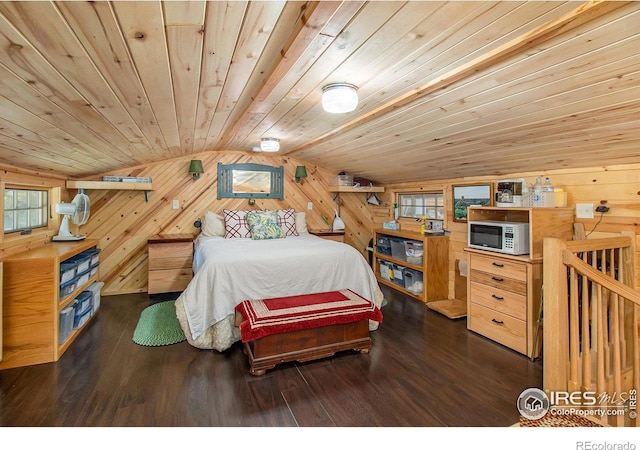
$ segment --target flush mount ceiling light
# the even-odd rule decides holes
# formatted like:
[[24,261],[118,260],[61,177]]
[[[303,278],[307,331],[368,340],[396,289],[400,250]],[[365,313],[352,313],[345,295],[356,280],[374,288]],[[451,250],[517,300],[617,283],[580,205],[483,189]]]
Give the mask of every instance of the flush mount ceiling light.
[[346,113],[355,110],[358,104],[357,86],[347,83],[332,83],[323,87],[322,104],[325,111],[331,113]]
[[261,151],[266,152],[275,152],[279,151],[280,148],[279,139],[273,138],[262,138],[261,140],[260,147]]

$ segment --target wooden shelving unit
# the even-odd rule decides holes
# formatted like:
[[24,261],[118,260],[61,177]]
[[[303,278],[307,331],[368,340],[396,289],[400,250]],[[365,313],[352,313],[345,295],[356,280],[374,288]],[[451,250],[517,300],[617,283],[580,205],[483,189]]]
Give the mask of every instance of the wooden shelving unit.
[[98,246],[99,240],[86,239],[81,241],[51,243],[42,247],[7,257],[3,262],[3,295],[4,307],[3,325],[4,329],[3,358],[0,362],[0,369],[4,369],[57,361],[72,343],[87,324],[72,332],[63,344],[59,342],[59,324],[60,312],[93,283],[99,279],[97,274],[79,287],[70,295],[60,300],[60,263],[84,251]]
[[384,192],[385,188],[383,187],[377,187],[373,186],[369,187],[364,187],[342,186],[331,186],[328,190],[335,193],[379,193]]
[[[374,271],[379,282],[395,289],[409,296],[426,303],[438,300],[447,299],[448,295],[448,248],[449,240],[448,236],[431,236],[409,231],[397,231],[381,229],[376,229],[374,243]],[[389,255],[378,253],[376,244],[380,236],[395,237],[407,240],[423,242],[423,260],[421,265],[413,264],[401,259],[395,258]],[[380,275],[380,260],[422,272],[423,293],[417,294],[406,289],[393,281],[387,280]]]

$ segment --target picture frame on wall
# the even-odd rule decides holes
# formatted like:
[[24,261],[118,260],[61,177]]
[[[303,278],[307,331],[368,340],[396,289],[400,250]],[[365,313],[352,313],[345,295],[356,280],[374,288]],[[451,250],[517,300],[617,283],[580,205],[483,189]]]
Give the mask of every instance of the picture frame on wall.
[[462,185],[452,185],[452,201],[453,221],[458,222],[467,222],[467,208],[470,206],[492,206],[493,202],[493,188],[492,183],[483,183],[485,184]]

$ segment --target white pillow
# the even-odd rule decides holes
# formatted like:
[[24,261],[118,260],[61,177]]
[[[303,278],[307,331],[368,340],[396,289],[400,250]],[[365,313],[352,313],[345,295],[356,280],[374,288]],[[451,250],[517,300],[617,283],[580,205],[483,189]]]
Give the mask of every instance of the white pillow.
[[225,236],[225,231],[224,218],[221,216],[210,211],[207,211],[202,222],[201,229],[201,234],[204,236]]
[[296,229],[298,233],[304,233],[308,232],[306,221],[306,216],[305,212],[299,212],[295,213],[295,219]]

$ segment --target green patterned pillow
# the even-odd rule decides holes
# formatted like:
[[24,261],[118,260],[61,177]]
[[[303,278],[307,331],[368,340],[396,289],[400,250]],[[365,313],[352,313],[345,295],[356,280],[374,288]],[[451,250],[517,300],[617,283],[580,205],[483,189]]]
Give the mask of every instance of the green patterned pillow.
[[273,239],[286,238],[278,222],[277,211],[253,211],[246,214],[246,220],[251,232],[251,238],[255,240]]

